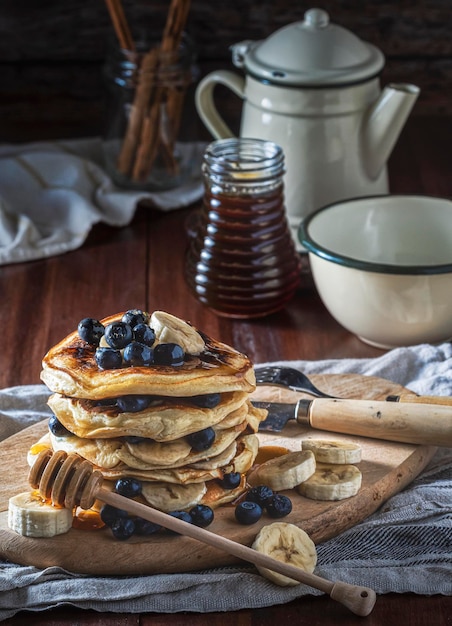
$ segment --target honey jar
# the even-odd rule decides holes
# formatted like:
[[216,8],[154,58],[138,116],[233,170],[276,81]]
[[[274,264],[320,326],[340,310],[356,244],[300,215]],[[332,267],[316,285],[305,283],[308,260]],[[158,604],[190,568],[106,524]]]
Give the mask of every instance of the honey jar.
[[189,286],[199,300],[219,315],[234,318],[251,318],[265,316],[284,307],[294,295],[300,283],[301,264],[287,222],[284,201],[284,155],[281,147],[270,141],[245,138],[232,138],[213,141],[205,151],[202,167],[204,190],[203,203],[190,242],[186,259],[186,278]]

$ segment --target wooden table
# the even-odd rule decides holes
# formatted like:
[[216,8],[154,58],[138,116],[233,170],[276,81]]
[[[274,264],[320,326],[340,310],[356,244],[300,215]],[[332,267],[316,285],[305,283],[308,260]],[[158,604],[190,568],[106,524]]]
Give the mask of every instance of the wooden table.
[[[359,357],[377,357],[384,352],[366,345],[339,326],[326,311],[313,288],[309,275],[304,276],[303,286],[285,310],[263,319],[252,321],[235,321],[217,317],[197,302],[187,289],[183,276],[187,218],[195,207],[165,214],[141,206],[129,227],[118,229],[98,225],[93,229],[85,245],[77,251],[45,260],[0,268],[2,351],[0,387],[38,383],[41,359],[47,349],[75,328],[81,317],[91,316],[100,318],[125,309],[139,307],[149,310],[162,309],[189,320],[200,329],[248,354],[256,363],[280,359],[313,359]],[[281,606],[258,610],[242,610],[235,613],[197,614],[101,614],[69,607],[37,614],[21,613],[4,624],[68,624],[113,625],[220,626],[233,624],[262,626],[278,623],[305,623],[313,626],[335,624],[351,625],[361,623],[372,625],[409,624],[413,626],[444,626],[452,624],[452,597],[389,594],[379,597],[371,616],[359,618],[328,598],[309,597]],[[389,163],[392,193],[410,192],[452,197],[451,155],[452,118],[410,118]]]

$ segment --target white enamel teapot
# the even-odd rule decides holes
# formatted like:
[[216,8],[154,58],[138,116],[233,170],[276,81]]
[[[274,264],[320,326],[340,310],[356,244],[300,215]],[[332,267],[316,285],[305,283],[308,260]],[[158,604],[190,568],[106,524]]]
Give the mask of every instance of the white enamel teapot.
[[244,41],[232,47],[234,65],[244,69],[245,77],[226,70],[213,71],[198,84],[195,97],[197,110],[205,125],[215,139],[234,136],[217,110],[214,100],[214,90],[217,83],[226,86],[243,100],[240,133],[242,137],[268,139],[283,147],[286,162],[285,187],[287,217],[299,250],[297,232],[301,219],[321,206],[346,198],[389,193],[386,163],[402,128],[419,94],[419,88],[409,84],[392,84],[381,90],[379,76],[385,62],[382,52],[345,29],[330,22],[328,13],[314,7],[306,12],[303,20],[282,28],[263,41]]

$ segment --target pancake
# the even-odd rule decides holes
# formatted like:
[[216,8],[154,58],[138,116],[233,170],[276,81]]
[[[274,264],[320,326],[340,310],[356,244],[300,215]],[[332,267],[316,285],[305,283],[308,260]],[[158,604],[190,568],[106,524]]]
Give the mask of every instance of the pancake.
[[128,476],[149,481],[162,481],[170,483],[183,484],[187,484],[213,480],[214,479],[221,479],[225,474],[235,472],[242,474],[246,474],[251,468],[257,455],[259,444],[258,438],[254,435],[243,435],[238,437],[236,441],[237,447],[236,453],[232,460],[225,465],[221,467],[210,469],[200,469],[195,467],[187,466],[179,468],[164,470],[142,470],[126,468],[117,468],[102,471],[104,477],[112,479],[117,479]]
[[[146,470],[137,468],[132,468],[122,463],[117,463],[111,468],[102,467],[94,465],[95,469],[99,469],[105,478],[111,480],[127,477],[132,477],[152,482],[164,482],[172,484],[187,484],[204,482],[215,479],[221,479],[226,473],[237,472],[244,475],[251,469],[258,452],[259,442],[257,437],[253,434],[240,435],[235,441],[236,451],[232,459],[225,464],[211,469],[187,465],[177,468],[150,469]],[[57,442],[50,434],[46,434],[34,445],[40,452],[47,447],[54,450],[63,450],[72,452],[70,443]],[[110,455],[111,450],[107,450],[104,456],[100,453],[98,459],[105,465],[112,463]],[[28,462],[31,467],[38,453],[34,454],[32,448],[28,455]]]
[[215,440],[208,450],[197,451],[192,448],[185,438],[166,443],[156,442],[151,439],[146,439],[140,443],[129,443],[121,439],[85,439],[75,436],[57,437],[50,433],[50,440],[53,450],[62,450],[69,454],[74,452],[100,469],[111,469],[125,465],[129,468],[145,470],[176,468],[199,461],[209,459],[220,454],[233,443],[239,434],[244,431],[247,425],[246,421],[236,426],[228,429],[215,431]]
[[152,406],[142,411],[131,413],[120,413],[116,407],[106,407],[97,405],[95,401],[75,398],[54,394],[49,399],[48,404],[59,420],[71,433],[84,438],[106,438],[128,436],[148,437],[158,441],[170,441],[219,423],[238,409],[244,406],[249,394],[244,392],[236,391],[223,394],[219,405],[212,408],[199,408],[185,403],[180,399],[177,404],[165,404],[158,406]]
[[[223,343],[215,340],[197,331],[204,341],[204,350],[195,355],[186,353],[183,364],[177,367],[169,365],[126,366],[115,369],[100,369],[95,360],[96,347],[88,343],[75,331],[49,350],[43,359],[41,378],[51,391],[70,397],[97,400],[125,395],[142,394],[184,397],[211,393],[213,388],[216,392],[240,391],[251,392],[255,389],[255,376],[251,361],[248,357]],[[123,312],[100,320],[104,326],[121,320]]]

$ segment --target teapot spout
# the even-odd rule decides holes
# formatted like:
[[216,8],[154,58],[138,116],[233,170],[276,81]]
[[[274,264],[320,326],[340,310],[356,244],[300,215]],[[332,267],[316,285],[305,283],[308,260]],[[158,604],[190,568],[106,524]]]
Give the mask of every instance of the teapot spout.
[[385,87],[377,101],[371,106],[365,118],[362,139],[363,160],[366,171],[370,178],[374,179],[378,176],[388,159],[403,127],[421,91],[417,86],[409,84],[393,84]]

